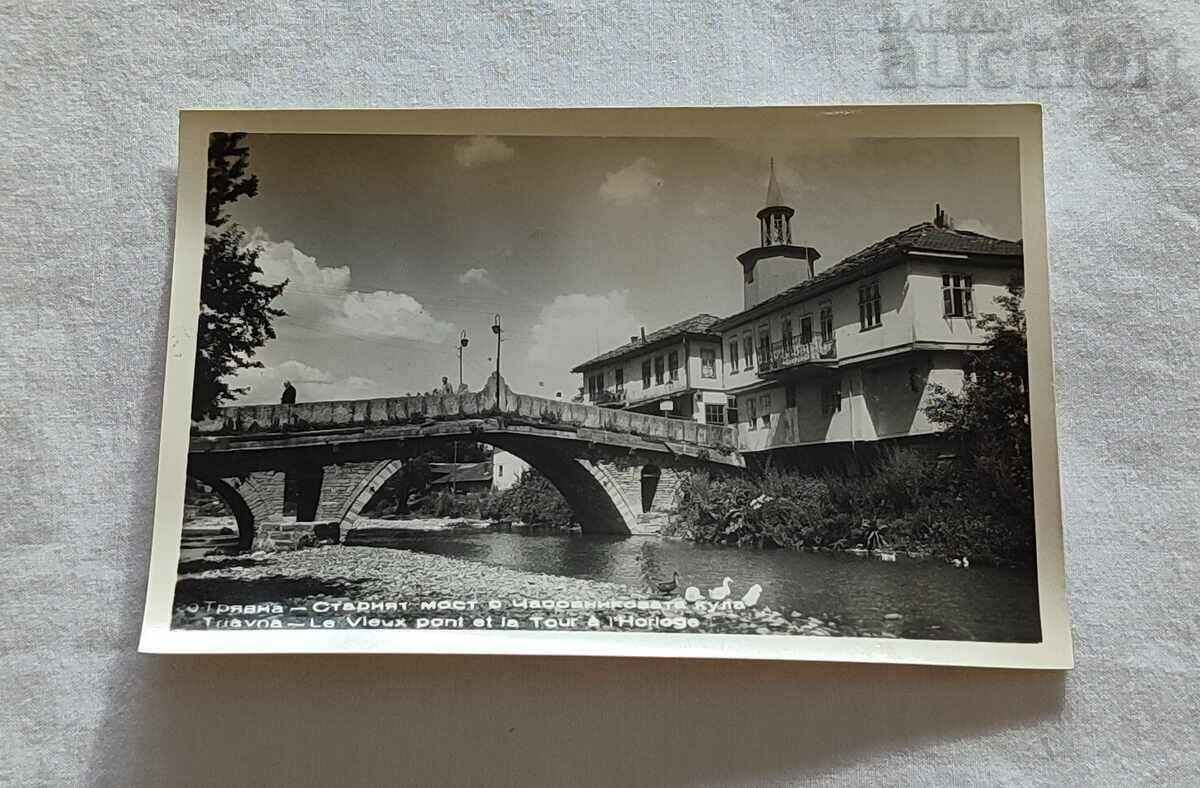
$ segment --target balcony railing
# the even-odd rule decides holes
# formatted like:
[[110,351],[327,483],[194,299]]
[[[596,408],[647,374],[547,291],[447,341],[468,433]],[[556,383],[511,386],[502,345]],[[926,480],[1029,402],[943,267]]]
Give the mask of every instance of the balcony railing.
[[797,339],[779,341],[767,347],[760,347],[759,373],[767,373],[815,362],[835,361],[837,357],[835,339],[823,340],[819,339],[809,343],[802,343]]
[[589,392],[587,401],[592,404],[598,405],[602,405],[624,403],[626,400],[625,390],[601,390]]

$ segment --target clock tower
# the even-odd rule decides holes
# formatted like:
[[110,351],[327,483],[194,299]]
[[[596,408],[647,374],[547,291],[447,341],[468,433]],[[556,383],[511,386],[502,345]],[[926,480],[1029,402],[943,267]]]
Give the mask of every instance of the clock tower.
[[821,255],[812,247],[793,245],[791,220],[795,213],[794,209],[786,204],[777,179],[772,157],[765,206],[756,214],[760,224],[760,245],[744,252],[737,258],[744,270],[744,308],[748,309],[777,294],[814,276],[814,263]]

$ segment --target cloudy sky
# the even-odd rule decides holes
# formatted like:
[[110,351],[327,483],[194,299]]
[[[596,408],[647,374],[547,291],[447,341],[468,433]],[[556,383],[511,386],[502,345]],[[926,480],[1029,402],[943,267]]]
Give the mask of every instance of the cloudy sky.
[[741,269],[734,257],[758,242],[757,210],[762,207],[772,155],[786,200],[797,211],[792,224],[794,242],[816,247],[822,254],[818,270],[898,230],[931,218],[939,201],[960,227],[1012,240],[1021,237],[1017,143],[991,140],[878,140],[831,143],[681,139],[251,135],[250,168],[259,178],[259,195],[236,202],[228,211],[260,248],[265,281],[290,280],[278,303],[289,315],[276,321],[277,338],[257,353],[266,369],[243,371],[235,382],[250,387],[243,403],[277,402],[284,378],[294,381],[302,400],[395,395],[433,389],[444,374],[457,383],[457,345],[461,330],[471,339],[464,356],[464,382],[478,390],[495,364],[494,313],[501,313],[504,332],[501,360],[504,378],[517,391],[570,397],[581,383],[569,368],[627,340],[643,326],[649,331],[700,312],[729,315],[742,308]]

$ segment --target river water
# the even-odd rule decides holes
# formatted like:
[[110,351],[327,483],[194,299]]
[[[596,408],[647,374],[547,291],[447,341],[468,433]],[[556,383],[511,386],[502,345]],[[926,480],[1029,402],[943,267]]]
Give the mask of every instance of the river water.
[[760,603],[784,612],[835,620],[846,629],[865,634],[885,633],[905,638],[1019,642],[1035,642],[1041,640],[1035,572],[982,567],[958,568],[940,561],[898,558],[894,563],[844,554],[730,548],[643,537],[610,537],[560,533],[536,534],[457,530],[418,533],[390,529],[370,539],[371,545],[406,549],[532,572],[621,583],[642,588],[646,574],[667,579],[678,570],[681,589],[693,585],[706,590],[730,576],[735,599],[756,583],[763,587]]

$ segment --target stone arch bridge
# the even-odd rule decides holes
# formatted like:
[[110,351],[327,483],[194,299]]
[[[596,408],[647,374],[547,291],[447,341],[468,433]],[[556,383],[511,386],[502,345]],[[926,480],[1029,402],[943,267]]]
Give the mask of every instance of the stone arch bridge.
[[290,483],[297,492],[297,521],[334,521],[343,532],[350,528],[370,499],[408,460],[446,441],[459,440],[487,443],[515,454],[543,474],[563,493],[586,533],[655,533],[664,513],[672,509],[682,476],[698,468],[736,470],[745,468],[731,428],[516,394],[494,376],[481,392],[226,408],[215,418],[194,424],[189,447],[187,474],[209,485],[229,505],[238,522],[240,548],[249,549],[262,526],[283,519],[285,485]]

